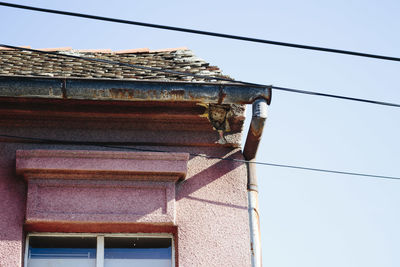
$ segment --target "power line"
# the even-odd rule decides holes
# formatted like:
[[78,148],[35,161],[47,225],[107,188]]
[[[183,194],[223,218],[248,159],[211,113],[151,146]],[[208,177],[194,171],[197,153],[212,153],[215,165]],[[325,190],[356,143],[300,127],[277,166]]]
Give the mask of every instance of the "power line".
[[[328,173],[357,176],[368,177],[373,178],[386,179],[399,180],[400,177],[369,174],[365,173],[351,172],[342,171],[308,167],[291,165],[279,164],[264,162],[254,161],[250,161],[238,159],[210,156],[202,154],[194,153],[188,153],[189,155],[201,157],[211,159],[217,159],[226,161],[230,161],[242,163],[248,163],[267,166],[285,168],[295,169],[309,171]],[[117,149],[122,149],[134,151],[151,152],[168,153],[175,152],[173,151],[151,149],[147,149],[112,145],[107,145],[103,143],[97,142],[87,142],[77,141],[63,140],[49,139],[30,137],[19,136],[0,134],[0,137],[19,140],[32,141],[42,143],[64,145],[96,146],[101,147]]]
[[306,45],[291,43],[269,40],[255,38],[235,35],[220,33],[178,27],[156,24],[134,21],[113,18],[94,15],[72,12],[50,9],[36,7],[16,4],[4,2],[0,2],[0,5],[9,7],[55,14],[91,19],[132,25],[155,28],[174,31],[217,37],[238,40],[274,45],[281,46],[303,49],[319,51],[342,54],[386,60],[393,61],[400,61],[400,58],[359,52],[353,51]]
[[334,98],[346,100],[353,101],[368,103],[373,104],[390,106],[395,107],[400,107],[400,104],[394,103],[385,102],[372,100],[356,98],[352,97],[337,95],[323,93],[308,91],[297,89],[282,87],[275,86],[271,86],[272,89],[277,90],[289,92],[296,93],[311,95],[317,96]]
[[23,51],[27,51],[45,54],[53,55],[59,57],[66,57],[83,60],[103,63],[122,66],[145,70],[162,72],[177,75],[188,76],[208,80],[213,80],[229,82],[252,86],[266,88],[270,88],[276,90],[289,92],[294,93],[310,95],[333,98],[346,100],[366,103],[389,106],[396,107],[400,107],[400,104],[366,99],[350,97],[346,96],[329,94],[303,90],[276,86],[270,85],[265,85],[261,84],[229,79],[227,78],[211,76],[195,74],[186,72],[182,72],[169,70],[164,69],[126,63],[113,61],[104,59],[83,57],[79,56],[66,54],[62,54],[55,52],[38,50],[36,49],[24,48],[10,45],[0,44],[0,47],[4,47],[18,50]]

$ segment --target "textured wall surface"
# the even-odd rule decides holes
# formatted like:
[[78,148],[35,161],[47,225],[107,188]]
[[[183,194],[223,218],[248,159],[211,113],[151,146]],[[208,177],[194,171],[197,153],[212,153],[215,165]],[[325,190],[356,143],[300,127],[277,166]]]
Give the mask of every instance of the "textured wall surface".
[[0,142],[0,267],[16,266],[20,266],[22,259],[23,246],[24,240],[23,225],[25,213],[25,198],[26,194],[25,187],[25,182],[20,178],[15,176],[15,145],[8,145]]
[[[44,223],[35,228],[29,224],[25,225],[25,231],[62,232],[138,232],[149,231],[173,233],[175,237],[176,253],[176,261],[179,266],[250,266],[250,252],[247,205],[246,179],[247,175],[245,165],[241,163],[216,159],[211,159],[192,155],[188,162],[188,172],[185,180],[177,183],[175,187],[175,202],[176,222],[174,226],[144,223],[134,224],[105,221],[88,223],[82,220],[70,225],[64,222]],[[15,156],[16,150],[40,149],[75,150],[94,150],[109,151],[114,149],[91,146],[75,146],[17,143],[8,143],[3,140],[0,144],[0,207],[0,266],[21,266],[24,243],[24,231],[26,187],[26,183],[22,177],[15,174]],[[198,153],[213,156],[223,157],[242,158],[240,150],[236,149],[219,147],[190,147],[155,146],[147,148],[176,152]],[[69,139],[79,139],[79,136],[67,136],[62,128],[53,129],[34,129],[36,136],[47,137],[49,133],[55,137]],[[29,137],[30,129],[18,127],[18,132]],[[160,212],[155,209],[160,205],[149,205],[145,212]],[[6,134],[10,129],[0,126],[0,133]],[[94,138],[102,138],[102,132],[100,128]],[[46,196],[51,198],[52,190],[44,192]],[[46,208],[59,208],[55,203]],[[77,207],[66,207],[75,211]],[[71,205],[75,205],[73,200],[69,200]],[[193,132],[194,138],[199,138],[194,135],[200,133]],[[124,130],[124,135],[130,134]],[[81,129],[83,135],[86,130]],[[158,132],[159,136],[165,133]]]
[[151,223],[169,224],[173,225],[175,221],[175,187],[173,182],[116,181],[111,176],[109,180],[85,180],[33,179],[29,181],[27,203],[26,223],[35,224],[43,222],[92,222]]
[[[240,163],[215,159],[206,159],[199,157],[194,157],[189,162],[188,168],[189,172],[186,180],[177,186],[177,219],[179,243],[179,266],[250,266],[250,248],[247,206],[247,193],[246,189],[247,175],[245,166]],[[240,150],[227,150],[209,149],[207,154],[222,156],[232,155],[235,159],[241,157]]]

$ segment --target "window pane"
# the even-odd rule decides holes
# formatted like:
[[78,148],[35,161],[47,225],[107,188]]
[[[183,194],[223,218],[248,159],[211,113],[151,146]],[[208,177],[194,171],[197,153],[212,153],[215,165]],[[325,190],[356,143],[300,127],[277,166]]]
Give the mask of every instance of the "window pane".
[[69,266],[78,267],[96,267],[96,237],[58,237],[36,236],[29,237],[28,267],[65,267]]
[[105,267],[120,267],[135,266],[158,267],[171,267],[172,261],[171,259],[172,255],[172,243],[171,238],[150,238],[132,237],[128,238],[124,237],[105,237]]

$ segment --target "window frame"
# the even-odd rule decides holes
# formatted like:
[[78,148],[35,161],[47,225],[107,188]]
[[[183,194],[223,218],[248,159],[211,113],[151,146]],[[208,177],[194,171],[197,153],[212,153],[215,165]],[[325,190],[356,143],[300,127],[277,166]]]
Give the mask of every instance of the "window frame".
[[104,267],[104,237],[129,237],[152,238],[171,238],[171,267],[175,267],[175,248],[174,235],[167,233],[55,233],[47,232],[45,233],[28,233],[26,236],[25,241],[24,262],[23,266],[28,267],[29,242],[29,238],[33,236],[64,237],[96,237],[96,267]]

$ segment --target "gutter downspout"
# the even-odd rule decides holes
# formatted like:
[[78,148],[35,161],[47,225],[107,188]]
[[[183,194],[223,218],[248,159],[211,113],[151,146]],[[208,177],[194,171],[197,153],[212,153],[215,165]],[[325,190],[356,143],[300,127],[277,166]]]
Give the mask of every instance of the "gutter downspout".
[[252,107],[252,118],[243,152],[244,158],[248,161],[247,165],[248,173],[248,182],[247,186],[248,194],[248,206],[250,230],[251,259],[252,267],[262,267],[261,242],[259,216],[258,209],[259,211],[258,198],[258,188],[256,170],[256,164],[254,163],[256,155],[261,138],[267,114],[267,100],[263,98],[259,98],[254,101]]

